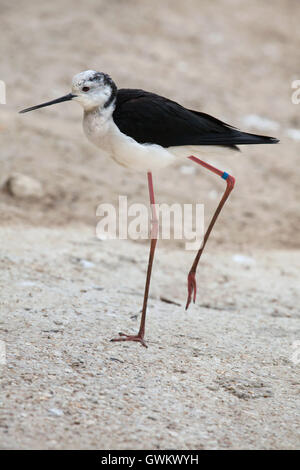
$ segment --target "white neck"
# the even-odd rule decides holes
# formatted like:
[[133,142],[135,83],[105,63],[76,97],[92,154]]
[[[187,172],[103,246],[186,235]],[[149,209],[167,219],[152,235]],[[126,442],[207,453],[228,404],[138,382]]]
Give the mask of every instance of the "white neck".
[[100,108],[98,107],[91,110],[85,110],[83,118],[83,128],[89,140],[93,142],[96,145],[104,150],[108,151],[110,150],[106,148],[108,144],[106,137],[113,122],[112,116],[114,109],[114,104],[112,104],[106,108]]

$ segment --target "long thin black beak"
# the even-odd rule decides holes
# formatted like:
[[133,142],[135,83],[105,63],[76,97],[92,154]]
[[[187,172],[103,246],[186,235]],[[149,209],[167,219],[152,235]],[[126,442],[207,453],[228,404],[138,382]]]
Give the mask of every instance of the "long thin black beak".
[[70,93],[66,95],[57,99],[47,102],[31,107],[19,111],[19,113],[25,113],[34,110],[44,107],[48,106],[62,102],[71,100],[77,95],[73,95],[72,93]]

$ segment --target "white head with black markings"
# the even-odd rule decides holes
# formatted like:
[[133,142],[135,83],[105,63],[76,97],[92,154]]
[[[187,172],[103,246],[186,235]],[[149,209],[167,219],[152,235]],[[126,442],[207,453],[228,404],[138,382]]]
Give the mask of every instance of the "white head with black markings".
[[116,86],[112,79],[105,73],[88,70],[75,75],[72,80],[72,93],[74,96],[73,100],[80,103],[85,110],[90,110],[94,108],[106,108],[114,101],[116,94]]
[[72,92],[60,98],[25,109],[19,112],[23,113],[62,102],[72,100],[76,101],[83,107],[86,112],[97,108],[102,109],[108,108],[115,100],[117,92],[117,88],[110,76],[104,73],[91,70],[85,71],[75,75],[72,80]]

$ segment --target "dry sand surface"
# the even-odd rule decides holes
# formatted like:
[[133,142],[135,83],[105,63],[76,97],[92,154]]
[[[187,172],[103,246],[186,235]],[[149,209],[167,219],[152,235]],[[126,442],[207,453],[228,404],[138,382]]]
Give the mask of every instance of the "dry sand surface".
[[[7,85],[7,105],[0,105],[1,318],[0,339],[6,343],[7,364],[1,366],[0,448],[205,449],[278,449],[299,447],[299,403],[300,383],[297,345],[300,340],[299,270],[300,266],[299,169],[300,105],[291,104],[291,82],[299,77],[299,2],[295,0],[262,0],[110,1],[93,0],[80,3],[64,0],[48,2],[0,0],[1,24],[1,59],[0,77]],[[148,350],[137,344],[115,344],[108,342],[118,331],[133,332],[138,328],[148,249],[146,242],[96,240],[96,208],[100,202],[117,203],[119,195],[128,195],[128,203],[147,201],[146,178],[117,166],[86,141],[81,128],[81,110],[75,103],[67,103],[26,115],[18,115],[16,110],[69,93],[71,75],[89,68],[108,72],[120,87],[144,88],[175,99],[190,108],[202,110],[246,130],[280,137],[280,145],[246,148],[239,154],[213,157],[213,163],[236,176],[236,187],[217,224],[209,242],[198,273],[199,292],[196,304],[185,313],[186,277],[194,253],[185,251],[182,242],[159,242],[152,283],[147,328]],[[197,167],[190,175],[180,163],[154,177],[157,202],[204,203],[206,219],[213,213],[225,183]],[[34,197],[23,196],[16,174],[35,178]],[[161,297],[174,301],[167,304]]]

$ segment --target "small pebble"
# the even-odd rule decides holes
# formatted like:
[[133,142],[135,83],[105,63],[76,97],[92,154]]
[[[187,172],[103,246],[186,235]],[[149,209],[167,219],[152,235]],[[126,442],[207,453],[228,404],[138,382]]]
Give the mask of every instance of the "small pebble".
[[31,198],[36,199],[40,199],[44,196],[44,192],[41,183],[37,180],[29,176],[17,173],[9,177],[6,183],[7,189],[11,195],[17,198],[24,199]]
[[56,408],[50,408],[52,409],[48,409],[48,412],[54,416],[58,416],[59,417],[64,415],[64,414],[63,410]]
[[191,166],[184,165],[180,167],[180,172],[185,175],[190,175],[195,174],[196,170],[195,171],[195,167]]
[[269,131],[274,131],[278,130],[280,126],[278,122],[269,119],[255,114],[249,114],[251,115],[247,115],[242,119],[243,125],[252,128]]
[[289,138],[295,141],[300,141],[300,130],[298,129],[294,129],[290,128],[292,129],[287,129],[286,134]]
[[248,266],[251,265],[255,265],[256,263],[255,259],[244,255],[238,254],[234,254],[232,258],[234,262],[238,263],[239,264]]

